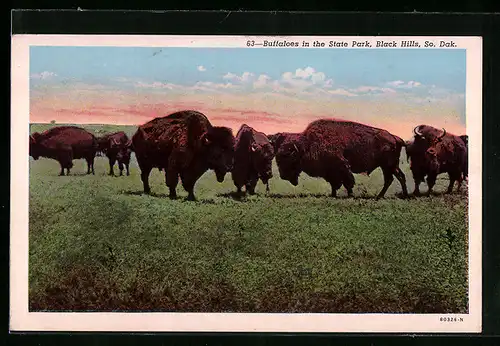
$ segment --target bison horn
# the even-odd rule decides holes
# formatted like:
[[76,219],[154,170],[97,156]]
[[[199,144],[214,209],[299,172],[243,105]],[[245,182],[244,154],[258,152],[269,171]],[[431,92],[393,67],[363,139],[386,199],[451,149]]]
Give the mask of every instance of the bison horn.
[[295,143],[293,143],[293,145],[296,151],[299,152],[299,150]]
[[442,139],[446,134],[446,131],[443,127],[443,132],[438,138],[438,139]]
[[422,136],[422,134],[416,130],[418,129],[416,128],[419,128],[419,126],[416,126],[413,130],[414,134],[418,136]]
[[207,144],[209,143],[209,141],[208,137],[207,132],[204,132],[201,137],[200,140],[201,138],[202,143]]
[[252,152],[255,152],[257,149],[255,145],[256,144],[252,144],[251,149]]

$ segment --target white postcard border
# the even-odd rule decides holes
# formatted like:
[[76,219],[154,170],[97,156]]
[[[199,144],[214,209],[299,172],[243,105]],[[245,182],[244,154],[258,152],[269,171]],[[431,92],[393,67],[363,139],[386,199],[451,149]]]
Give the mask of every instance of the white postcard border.
[[[14,35],[12,39],[11,114],[11,193],[10,250],[10,331],[128,331],[149,332],[156,331],[281,332],[383,332],[432,333],[481,332],[482,308],[482,109],[482,37],[444,37],[428,36],[424,37],[408,36],[387,37],[347,36],[218,36],[152,35]],[[469,314],[307,314],[215,313],[49,313],[28,311],[28,232],[29,171],[28,158],[29,113],[29,46],[111,46],[162,47],[236,47],[252,49],[250,41],[261,42],[265,40],[272,41],[307,42],[319,41],[326,43],[326,47],[319,49],[346,49],[328,47],[328,41],[366,41],[375,46],[377,41],[403,41],[432,42],[439,47],[440,41],[455,42],[456,46],[441,49],[466,49],[466,127],[469,140]],[[455,318],[463,322],[442,322],[441,317]],[[436,47],[425,47],[404,49],[436,49]],[[387,47],[384,49],[399,49],[403,48]],[[307,49],[307,47],[297,47],[293,49]],[[353,49],[367,47],[347,47]]]

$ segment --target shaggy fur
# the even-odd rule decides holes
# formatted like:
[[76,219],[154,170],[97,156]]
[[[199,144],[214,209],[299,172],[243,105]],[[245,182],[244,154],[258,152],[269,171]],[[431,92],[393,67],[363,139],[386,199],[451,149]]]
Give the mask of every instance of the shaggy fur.
[[141,172],[141,176],[145,193],[150,193],[148,178],[152,168],[156,167],[160,170],[165,170],[165,178],[166,184],[169,188],[171,198],[176,198],[176,187],[180,176],[184,188],[188,193],[188,199],[194,200],[194,186],[197,180],[209,169],[213,169],[219,182],[223,181],[226,173],[232,170],[234,147],[234,137],[231,129],[224,127],[213,127],[204,114],[196,111],[188,110],[177,112],[164,117],[154,119],[139,127],[137,131],[132,138],[132,143]]
[[283,132],[282,132],[267,136],[274,149],[274,153],[278,153],[279,148],[287,138],[293,137],[297,138],[296,137],[300,135],[296,133]]
[[70,170],[73,166],[72,159],[86,159],[88,168],[86,174],[95,174],[94,169],[94,159],[98,150],[98,143],[96,137],[85,129],[74,126],[60,126],[48,130],[42,133],[35,132],[29,138],[30,145],[29,150],[30,155],[36,160],[40,157],[50,158],[58,161],[61,167],[60,176],[65,175],[64,169],[68,170],[65,174],[70,175]]
[[310,123],[306,130],[295,136],[288,136],[281,145],[276,156],[281,178],[289,181],[294,185],[298,185],[298,177],[302,171],[313,177],[321,177],[331,184],[332,196],[336,196],[336,192],[343,184],[351,197],[355,182],[353,173],[363,173],[368,175],[379,166],[382,170],[384,175],[384,185],[377,198],[383,197],[391,184],[395,176],[401,184],[404,196],[407,195],[406,179],[404,174],[399,167],[399,159],[404,140],[382,129],[377,128],[354,122],[322,119]]
[[132,142],[124,132],[120,131],[121,132],[110,133],[98,138],[99,150],[105,154],[108,157],[110,169],[109,174],[114,176],[113,168],[116,161],[118,162],[118,166],[120,171],[120,176],[123,176],[124,165],[127,172],[127,176],[130,176],[129,170],[129,166],[132,149]]
[[455,182],[458,182],[457,191],[459,191],[463,180],[467,173],[467,148],[462,138],[448,132],[444,133],[444,129],[439,129],[426,125],[419,125],[414,130],[414,135],[413,140],[406,145],[407,156],[410,161],[410,165],[415,183],[414,195],[420,195],[419,185],[426,179],[428,187],[428,194],[431,193],[436,181],[437,176],[442,173],[448,173],[450,182],[446,193],[451,193]]
[[234,183],[237,188],[237,193],[240,194],[243,186],[245,186],[247,192],[251,194],[255,194],[255,188],[259,178],[266,184],[266,191],[269,191],[268,181],[272,178],[272,161],[274,157],[274,150],[269,140],[265,134],[257,131],[244,123],[239,130],[236,136],[234,163],[234,167],[232,173],[232,178]]

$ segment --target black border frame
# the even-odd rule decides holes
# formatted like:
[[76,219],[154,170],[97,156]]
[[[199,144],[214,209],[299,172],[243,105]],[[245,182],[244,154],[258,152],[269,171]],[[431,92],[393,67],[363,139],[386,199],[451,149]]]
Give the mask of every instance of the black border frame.
[[[450,36],[483,36],[483,255],[483,305],[483,336],[500,334],[500,296],[499,292],[500,254],[496,226],[500,220],[494,204],[496,195],[500,193],[500,187],[495,178],[500,176],[500,144],[496,135],[500,113],[500,15],[483,13],[414,13],[296,12],[190,11],[60,10],[20,10],[11,12],[12,34],[142,34],[243,35],[361,35]],[[342,340],[343,345],[358,342],[373,344],[371,338],[392,335],[400,335],[395,338],[384,339],[383,344],[415,343],[414,335],[387,334],[311,334],[242,333],[159,333],[162,341],[176,344],[180,342],[209,344],[234,343],[265,344],[278,341],[285,343],[322,343]],[[111,342],[122,343],[127,340],[134,344],[145,340],[139,334],[129,335],[122,333],[36,333],[10,333],[8,343],[31,344],[79,343],[106,344]],[[4,282],[9,282],[9,228],[7,224],[3,233],[5,273]],[[465,341],[462,337],[468,335],[471,341],[480,337],[474,334],[432,334],[446,336],[451,341]],[[5,199],[0,208],[6,215],[2,220],[8,224],[10,207]],[[6,193],[10,190],[10,164],[3,171],[9,179],[3,179]],[[425,333],[419,340],[427,345],[439,341]],[[4,128],[10,138],[10,117],[4,117]],[[3,148],[10,162],[10,140]],[[148,342],[161,340],[149,334],[146,338]],[[482,343],[495,341],[483,338]],[[346,335],[355,337],[347,340]]]

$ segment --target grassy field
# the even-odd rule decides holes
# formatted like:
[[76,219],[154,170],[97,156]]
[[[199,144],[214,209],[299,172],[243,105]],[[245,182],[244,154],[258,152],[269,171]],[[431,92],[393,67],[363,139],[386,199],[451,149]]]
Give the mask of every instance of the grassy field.
[[[107,177],[107,158],[96,158],[95,176],[86,175],[85,160],[75,160],[71,176],[58,177],[59,163],[50,159],[30,160],[29,298],[31,311],[54,310],[246,312],[393,312],[398,313],[467,312],[467,259],[468,235],[466,186],[461,194],[441,195],[448,183],[447,176],[440,176],[433,196],[403,200],[396,197],[401,188],[395,179],[384,200],[373,199],[383,185],[382,173],[378,170],[369,177],[356,175],[355,199],[348,199],[343,189],[336,200],[328,197],[330,190],[326,182],[302,174],[298,187],[279,179],[277,166],[270,184],[271,193],[266,195],[264,186],[259,182],[257,194],[237,201],[231,197],[234,186],[229,174],[221,185],[212,172],[207,172],[194,187],[198,202],[168,199],[163,175],[155,169],[150,178],[153,195],[143,195],[139,169],[133,156],[130,177]],[[401,166],[407,177],[409,191],[413,191],[413,182],[404,152],[401,157]],[[132,135],[135,127],[89,126],[92,132],[102,127],[106,132],[121,129]],[[50,125],[32,125],[31,132],[45,129]],[[184,198],[187,194],[179,185],[178,195]]]

